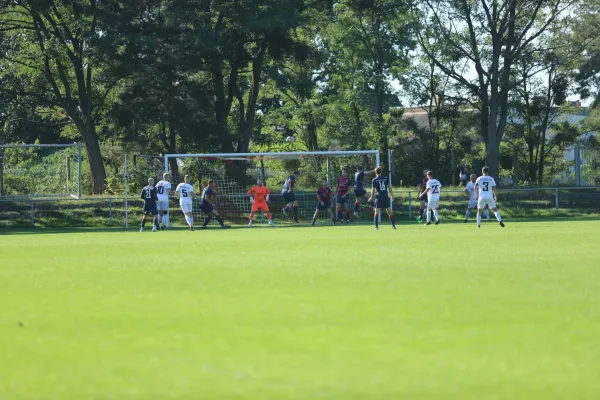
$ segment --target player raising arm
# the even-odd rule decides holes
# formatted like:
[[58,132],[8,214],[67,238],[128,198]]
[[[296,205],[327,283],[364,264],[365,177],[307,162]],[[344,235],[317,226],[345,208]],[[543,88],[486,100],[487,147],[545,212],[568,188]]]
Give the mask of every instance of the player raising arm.
[[293,211],[294,221],[299,224],[298,215],[297,201],[294,190],[296,181],[299,176],[299,171],[296,171],[286,179],[283,186],[282,191],[282,195],[286,205],[282,211],[287,218],[290,207]]
[[163,180],[159,181],[156,186],[158,199],[158,223],[162,231],[169,225],[169,218],[168,214],[169,206],[169,197],[172,187],[169,181],[169,174],[164,172],[163,176]]
[[350,224],[350,212],[349,208],[350,196],[350,191],[351,181],[347,174],[346,170],[343,168],[341,177],[338,178],[337,183],[336,192],[337,190],[336,199],[336,206],[337,216],[343,225],[343,213],[342,209],[346,210],[346,224]]
[[176,189],[176,191],[179,195],[180,199],[180,206],[190,230],[192,231],[194,230],[193,225],[192,200],[192,196],[194,192],[193,187],[190,183],[189,175],[185,175],[184,182],[179,184]]
[[214,207],[213,198],[216,197],[216,193],[214,190],[214,181],[209,179],[207,186],[203,190],[201,199],[200,208],[203,213],[207,215],[201,229],[207,229],[207,224],[211,221],[213,216],[219,223],[223,229],[229,228],[231,226],[224,224],[223,220],[218,212]]
[[357,166],[357,171],[355,174],[355,182],[353,187],[355,196],[354,211],[353,216],[357,218],[359,217],[359,213],[361,201],[367,193],[363,185],[363,180],[365,175],[373,174],[374,170],[365,171],[364,167],[360,166]]
[[144,204],[143,215],[141,222],[141,227],[140,232],[143,232],[146,220],[146,217],[151,213],[153,217],[153,226],[152,231],[155,232],[157,231],[157,216],[158,212],[156,203],[158,199],[157,195],[157,191],[154,186],[154,179],[149,177],[148,181],[148,185],[143,188],[139,197],[144,200]]
[[475,190],[474,199],[478,199],[477,209],[477,227],[480,228],[482,210],[487,206],[492,209],[501,227],[505,226],[501,218],[500,212],[497,210],[496,205],[497,198],[495,181],[493,177],[489,176],[489,167],[485,166],[482,169],[483,176],[478,177],[475,183]]
[[321,187],[317,190],[317,203],[315,212],[313,216],[312,222],[312,226],[314,226],[316,222],[320,210],[327,210],[331,219],[333,225],[335,225],[335,218],[332,211],[331,206],[331,202],[333,194],[330,188],[327,180],[323,180]]
[[439,217],[438,213],[440,194],[442,186],[438,180],[433,178],[433,174],[432,171],[427,171],[427,178],[428,178],[425,191],[419,195],[422,197],[427,195],[427,221],[425,225],[431,225],[431,213],[435,216],[436,221],[435,225],[439,224]]
[[251,207],[251,211],[249,217],[249,226],[252,226],[255,212],[266,213],[269,225],[273,225],[271,212],[270,214],[268,204],[270,192],[267,187],[263,185],[263,181],[260,179],[257,180],[257,185],[253,186],[247,193],[250,199]]
[[372,180],[372,188],[370,197],[367,201],[372,202],[375,197],[374,210],[374,218],[375,230],[378,230],[379,220],[379,214],[381,209],[384,208],[387,213],[393,228],[396,229],[394,217],[390,206],[390,202],[393,201],[393,195],[392,188],[388,179],[388,177],[381,175],[383,169],[379,166],[375,168],[376,177]]

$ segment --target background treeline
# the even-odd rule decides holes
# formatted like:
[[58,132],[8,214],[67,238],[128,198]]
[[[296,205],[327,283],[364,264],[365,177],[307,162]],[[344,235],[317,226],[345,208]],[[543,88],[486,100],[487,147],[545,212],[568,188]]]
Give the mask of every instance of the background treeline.
[[[85,144],[88,191],[95,193],[111,191],[111,183],[121,173],[123,153],[139,154],[344,149],[380,149],[385,159],[388,149],[395,150],[395,183],[416,184],[424,167],[433,168],[445,182],[455,178],[462,159],[471,171],[488,162],[495,177],[512,177],[515,163],[519,165],[518,177],[522,184],[543,185],[570,167],[563,154],[572,144],[595,147],[600,103],[600,4],[595,0],[353,0],[32,0],[0,0],[0,143],[55,143],[79,141]],[[592,101],[585,109],[567,100],[575,97]],[[244,180],[243,168],[235,170],[240,180]],[[284,140],[290,135],[297,139],[292,145]]]

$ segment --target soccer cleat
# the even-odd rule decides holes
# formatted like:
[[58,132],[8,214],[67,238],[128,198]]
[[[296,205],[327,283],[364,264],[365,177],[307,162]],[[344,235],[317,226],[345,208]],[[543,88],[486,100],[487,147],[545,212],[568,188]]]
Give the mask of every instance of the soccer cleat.
[[350,220],[346,220],[346,225],[349,225],[350,224]]
[[423,222],[422,221],[422,220],[421,216],[420,216],[416,218],[416,221],[419,223]]
[[251,222],[250,220],[248,226],[251,227],[252,227],[253,223],[252,219]]
[[378,227],[375,227],[374,230],[377,231],[378,229]]
[[284,207],[282,210],[283,215],[286,217],[288,216],[288,213]]
[[480,228],[480,224],[479,225],[478,223],[477,228]]
[[354,212],[353,215],[355,218],[359,218],[359,216],[357,212]]
[[429,222],[427,222],[423,225],[431,225],[431,224],[430,220]]
[[332,221],[332,226],[335,226],[336,225],[335,221]]
[[395,225],[392,225],[392,227],[395,231],[397,229]]
[[225,225],[222,226],[222,229],[226,229],[230,228],[230,226],[225,224]]
[[165,225],[161,225],[160,229],[164,231],[165,229]]
[[144,229],[142,226],[140,229],[140,232],[143,232],[144,230]]
[[501,227],[505,227],[504,223],[502,222],[504,221],[499,221],[499,223]]
[[208,229],[206,225],[205,227],[204,225],[200,227],[201,230],[205,230]]
[[468,221],[468,219],[466,219],[465,218],[464,223],[467,223]]
[[492,222],[491,218],[488,218],[487,220],[488,222]]
[[152,231],[152,232],[156,232],[157,230],[156,226],[153,226]]
[[437,220],[436,221],[435,225],[437,225],[441,222],[438,220]]
[[189,227],[190,231],[194,231],[194,229],[192,225],[189,225]]
[[272,221],[268,221],[268,224],[271,226],[275,226],[273,222]]

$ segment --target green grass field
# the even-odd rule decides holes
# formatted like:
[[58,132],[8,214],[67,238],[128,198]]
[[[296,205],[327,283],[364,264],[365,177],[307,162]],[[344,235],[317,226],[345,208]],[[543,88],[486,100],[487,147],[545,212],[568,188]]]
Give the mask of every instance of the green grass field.
[[437,226],[402,225],[394,232],[386,222],[376,233],[370,226],[274,228],[160,232],[60,230],[0,231],[0,399],[262,399],[599,399],[600,391],[600,220],[567,221],[555,219],[535,222],[507,221],[507,228],[485,223],[478,231],[473,224],[448,223]]

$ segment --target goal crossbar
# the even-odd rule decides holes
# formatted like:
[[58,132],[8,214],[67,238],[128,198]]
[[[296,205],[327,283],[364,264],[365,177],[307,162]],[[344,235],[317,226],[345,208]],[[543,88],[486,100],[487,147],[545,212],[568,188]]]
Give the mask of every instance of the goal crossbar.
[[375,155],[377,165],[380,165],[380,154],[379,150],[366,150],[362,151],[323,151],[301,152],[270,152],[248,153],[211,153],[189,154],[164,154],[164,172],[169,172],[169,158],[214,158],[236,160],[269,159],[276,159],[288,157],[332,157],[341,156],[364,155],[370,154]]

